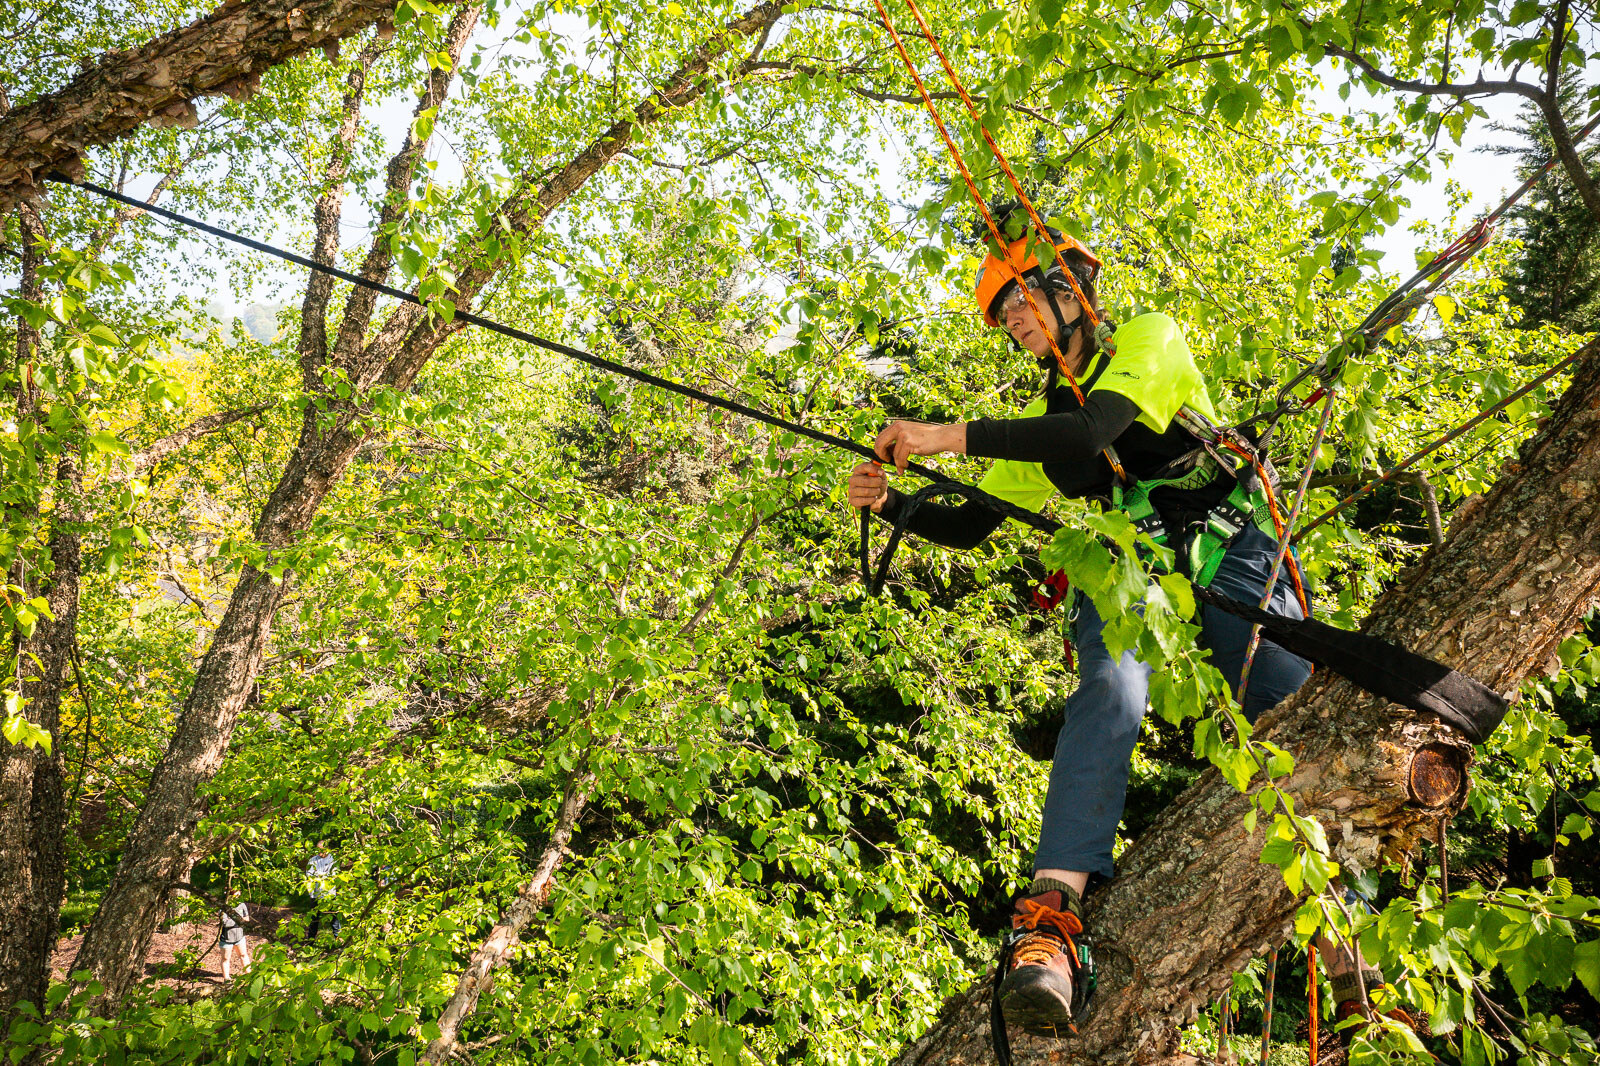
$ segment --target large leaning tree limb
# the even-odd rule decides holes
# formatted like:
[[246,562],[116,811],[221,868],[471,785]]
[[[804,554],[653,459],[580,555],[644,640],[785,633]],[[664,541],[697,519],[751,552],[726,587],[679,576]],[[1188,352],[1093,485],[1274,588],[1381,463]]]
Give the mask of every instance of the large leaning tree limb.
[[63,88],[12,110],[0,120],[0,209],[18,196],[34,192],[40,179],[55,170],[79,177],[84,149],[111,142],[147,124],[189,126],[198,121],[193,100],[203,95],[245,95],[252,91],[263,71],[312,48],[335,48],[341,40],[393,16],[395,0],[229,0],[211,14],[133,49],[108,52]]
[[[195,830],[207,807],[200,791],[222,765],[238,715],[255,682],[285,584],[262,567],[245,565],[202,662],[165,754],[157,766],[113,879],[86,933],[72,970],[89,970],[104,988],[99,1009],[112,1009],[139,971],[171,885],[185,877],[195,852]],[[274,559],[293,549],[366,440],[377,430],[370,406],[358,397],[375,387],[407,392],[431,357],[459,328],[408,304],[394,309],[372,340],[361,345],[368,323],[364,317],[342,326],[328,362],[357,389],[358,398],[335,402],[323,389],[320,373],[312,386],[329,405],[308,404],[299,440],[256,523],[254,539]],[[648,129],[702,95],[716,64],[748,36],[764,35],[782,14],[782,4],[766,1],[732,20],[692,53],[648,97],[542,182],[527,174],[493,217],[504,217],[515,234],[536,227]],[[480,259],[476,241],[468,240],[456,264],[456,305],[470,307],[504,264]],[[390,193],[405,188],[427,142],[407,140],[389,170]],[[482,5],[461,7],[446,34],[446,50],[463,47]],[[386,277],[390,268],[386,250],[369,249],[364,273]],[[387,245],[388,235],[380,229],[374,240]],[[460,51],[448,56],[453,71]]]
[[[1399,577],[1367,618],[1366,631],[1416,650],[1504,692],[1555,667],[1559,643],[1573,632],[1600,595],[1600,341],[1594,341],[1575,365],[1573,381],[1543,430],[1526,443],[1493,491],[1459,510],[1447,539]],[[1100,988],[1077,1038],[1059,1042],[1012,1034],[1016,1062],[1180,1062],[1175,1035],[1251,958],[1286,940],[1301,898],[1287,888],[1279,868],[1258,861],[1262,841],[1242,827],[1251,800],[1211,769],[1173,803],[1121,859],[1118,878],[1088,900],[1087,927],[1096,938]],[[1335,857],[1348,869],[1368,869],[1406,854],[1464,799],[1471,745],[1445,724],[1385,702],[1323,672],[1257,724],[1256,734],[1294,754],[1295,770],[1284,784],[1300,813],[1324,825]],[[988,976],[951,1000],[937,1023],[899,1055],[896,1066],[991,1064]]]

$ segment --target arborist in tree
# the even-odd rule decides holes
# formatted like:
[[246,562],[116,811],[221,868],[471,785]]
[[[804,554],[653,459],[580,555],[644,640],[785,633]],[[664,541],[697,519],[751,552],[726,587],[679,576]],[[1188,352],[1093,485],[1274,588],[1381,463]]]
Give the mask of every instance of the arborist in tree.
[[[1036,317],[1008,268],[990,252],[977,277],[976,299],[987,325],[1006,328],[1013,342],[1037,356],[1046,374],[1044,392],[1016,417],[942,425],[895,421],[879,433],[874,450],[901,471],[912,456],[971,455],[996,460],[979,487],[1014,504],[1036,511],[1053,495],[1100,499],[1126,510],[1140,528],[1170,546],[1191,579],[1239,601],[1260,602],[1277,548],[1262,486],[1222,465],[1173,419],[1185,403],[1214,419],[1211,399],[1177,322],[1162,313],[1142,313],[1115,329],[1112,359],[1082,325],[1083,310],[1064,277],[1068,270],[1097,314],[1100,261],[1075,239],[1051,230],[1056,255],[1044,268],[1023,238],[1012,241],[1005,252],[1016,274],[1026,278],[1040,315]],[[1078,653],[1079,685],[1067,700],[1050,777],[1031,889],[1019,900],[1001,960],[1008,967],[998,991],[1005,1021],[1035,1033],[1064,1034],[1087,995],[1075,938],[1082,930],[1082,898],[1090,884],[1113,877],[1113,844],[1124,805],[1131,758],[1146,707],[1150,668],[1131,651],[1113,659],[1101,636],[1105,622],[1082,592],[1075,595],[1069,624]],[[999,527],[1001,515],[971,500],[958,506],[923,502],[909,518],[908,531],[947,548],[972,549]],[[1243,711],[1250,721],[1297,690],[1312,671],[1309,662],[1263,640],[1251,667]],[[1251,624],[1203,605],[1201,637],[1215,664],[1237,693]],[[893,522],[904,501],[874,463],[861,463],[850,475],[848,501]],[[1304,616],[1290,581],[1275,585],[1270,611],[1295,618]],[[1060,373],[1044,330],[1050,330],[1085,398],[1082,405]],[[1334,978],[1336,997],[1359,999],[1354,972]],[[1345,951],[1324,953],[1331,971],[1351,971]],[[1129,482],[1119,484],[1106,450],[1117,456]],[[1380,973],[1366,972],[1367,987],[1383,983]]]

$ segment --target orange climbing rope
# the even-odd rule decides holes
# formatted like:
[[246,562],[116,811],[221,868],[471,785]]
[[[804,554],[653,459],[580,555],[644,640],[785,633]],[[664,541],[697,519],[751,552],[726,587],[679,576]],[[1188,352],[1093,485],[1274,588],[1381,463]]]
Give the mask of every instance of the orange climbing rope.
[[[978,109],[915,0],[905,1],[923,36],[939,60],[949,80],[1038,233],[1048,242],[1049,229],[1018,179],[1006,155],[982,122]],[[1003,250],[1007,243],[903,41],[892,22],[882,0],[872,0],[881,19],[974,202],[982,216],[996,245]],[[1055,360],[1081,406],[1086,399],[1051,330],[1045,328],[1042,314],[1021,272],[1004,255],[998,256],[1012,275],[1050,346]],[[1114,354],[1110,332],[1096,314],[1078,282],[1069,270],[1062,271],[1096,340]],[[1268,499],[1269,508],[1280,542],[1285,538],[1284,525],[1274,490],[1257,455],[1223,438],[1223,443],[1253,464]],[[1310,610],[1299,568],[1292,555],[1286,560],[1303,614],[1309,618]],[[1124,483],[1130,480],[1114,451],[1108,447],[1104,453],[1116,477]]]
[[[1223,439],[1221,444],[1250,463],[1263,488],[1274,528],[1280,542],[1284,540],[1286,527],[1275,492],[1264,465],[1252,451],[1234,441]],[[1295,588],[1296,596],[1305,617],[1310,617],[1310,609],[1298,564],[1292,555],[1286,555],[1285,560]]]
[[1308,1053],[1309,1059],[1308,1066],[1318,1066],[1319,1054],[1318,1044],[1319,1014],[1318,998],[1319,986],[1317,967],[1317,950],[1314,942],[1307,944],[1309,1031]]
[[[1085,402],[1084,394],[1055,338],[1053,330],[1045,328],[1043,315],[1022,273],[1003,253],[1008,243],[1003,235],[913,61],[881,0],[872,1],[921,97],[999,252],[997,256],[1010,272],[1050,346],[1055,362],[1080,405]],[[1050,244],[1048,231],[1031,202],[1023,191],[1003,153],[986,129],[979,124],[983,135],[1026,209],[1040,237]],[[946,72],[975,120],[978,116],[974,105],[913,0],[907,1],[926,38],[939,56]],[[1091,328],[1098,331],[1101,324],[1070,271],[1063,271]],[[1107,448],[1105,455],[1118,479],[1125,482],[1127,475],[1115,453]]]
[[[976,106],[925,18],[914,0],[907,0],[907,5],[918,25],[924,38],[938,58],[952,86],[961,98],[968,113],[1007,179],[1038,233],[1045,236],[1049,230],[1016,176],[1005,154],[983,122]],[[1101,322],[1070,271],[1065,271],[1067,281],[1080,305],[1091,331],[1098,333]],[[1096,337],[1105,343],[1108,339]]]

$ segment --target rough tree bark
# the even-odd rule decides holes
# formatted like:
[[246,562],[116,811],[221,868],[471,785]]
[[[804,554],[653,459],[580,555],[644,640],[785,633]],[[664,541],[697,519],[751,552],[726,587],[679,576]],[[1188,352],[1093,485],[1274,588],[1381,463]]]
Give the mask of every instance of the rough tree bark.
[[[153,774],[146,798],[111,884],[87,932],[72,969],[90,970],[105,988],[100,1008],[111,1008],[131,984],[149,944],[171,885],[182,877],[194,847],[194,830],[205,810],[198,791],[216,773],[227,750],[237,717],[256,676],[283,586],[262,570],[246,565],[205,656],[169,746]],[[756,5],[688,56],[659,89],[542,183],[527,174],[498,212],[518,231],[532,229],[632,143],[638,132],[702,95],[712,65],[742,39],[767,32],[783,11],[778,2]],[[372,430],[368,411],[357,402],[341,405],[330,401],[327,413],[309,404],[299,442],[256,524],[255,540],[276,554],[295,545]],[[360,394],[377,385],[407,392],[429,359],[462,325],[444,323],[407,304],[394,310],[372,341],[359,346],[368,322],[351,320],[351,300],[332,361]],[[500,263],[478,260],[470,242],[457,272],[457,306],[470,306],[499,270]],[[390,167],[390,196],[401,196],[424,145],[408,142],[396,158],[411,161]],[[453,63],[482,7],[472,4],[459,11],[447,35]],[[302,361],[309,387],[321,392],[319,368],[310,358]],[[372,249],[366,267],[387,274],[388,252]],[[428,91],[437,107],[449,80],[435,78]],[[387,245],[387,236],[380,232],[374,242]]]
[[[81,562],[78,522],[83,473],[76,452],[69,446],[57,458],[55,511],[50,528],[50,572],[41,576],[18,565],[8,577],[30,596],[44,594],[51,616],[39,618],[32,636],[18,639],[19,686],[29,718],[52,737],[50,752],[0,742],[0,890],[0,1016],[7,1019],[22,1000],[43,1007],[49,956],[54,946],[65,875],[65,854],[60,831],[66,820],[62,755],[59,743],[60,712],[76,630]],[[31,368],[39,356],[39,336],[19,319],[16,363],[22,370],[17,398],[18,421],[37,421],[41,401]],[[43,224],[30,204],[19,209],[25,251],[20,293],[24,298],[39,300],[38,254],[32,244],[44,236]]]
[[[55,942],[64,883],[65,830],[69,816],[62,793],[59,717],[69,680],[67,670],[75,644],[82,564],[83,476],[81,449],[69,445],[57,460],[49,529],[50,568],[45,582],[20,574],[15,584],[33,583],[45,593],[52,613],[24,645],[23,693],[30,701],[30,716],[50,733],[58,751],[49,756],[23,749],[7,749],[0,777],[0,1017],[7,1017],[22,1000],[40,1005],[48,982],[48,962]],[[157,461],[216,429],[266,409],[258,408],[207,416],[136,453],[124,477],[143,476]],[[42,298],[33,241],[43,235],[43,223],[33,203],[18,205],[21,232],[27,244],[20,295],[36,302]],[[98,260],[121,227],[141,212],[129,207],[118,212],[89,238],[84,257]],[[36,363],[40,356],[37,330],[18,320],[18,363]],[[20,419],[35,419],[40,398],[32,375],[24,375],[25,389],[17,396]],[[188,160],[167,171],[146,200],[153,204],[187,164]]]
[[342,39],[392,17],[396,0],[230,0],[211,14],[135,49],[106,52],[96,63],[58,91],[16,108],[0,120],[0,209],[10,199],[33,192],[40,177],[57,170],[78,176],[82,150],[127,135],[144,124],[192,126],[197,120],[193,100],[199,96],[248,94],[265,69],[310,49],[335,47]]
[[[219,769],[241,708],[257,674],[273,616],[285,586],[262,568],[244,566],[161,760],[156,767],[112,881],[86,931],[72,970],[89,970],[104,987],[101,1006],[113,1007],[139,972],[173,882],[184,880],[194,860],[192,831],[205,810],[198,791]],[[318,506],[342,474],[351,456],[327,445],[350,435],[352,419],[348,414],[332,431],[323,429],[318,405],[308,404],[299,444],[257,523],[254,537],[269,552],[290,548],[309,525]],[[432,73],[419,101],[419,109],[439,106],[483,5],[460,6],[445,37],[449,65]],[[332,258],[337,243],[319,233],[317,251]],[[318,219],[333,231],[337,228],[337,211]],[[359,90],[346,103],[359,106]]]
[[[1431,550],[1380,599],[1364,626],[1368,632],[1406,645],[1505,692],[1556,665],[1556,650],[1600,596],[1600,342],[1592,342],[1546,427],[1528,442],[1491,493],[1459,509],[1444,545]],[[1225,987],[1232,972],[1287,936],[1300,898],[1289,892],[1277,867],[1257,862],[1262,841],[1242,829],[1250,800],[1210,770],[1176,801],[1122,859],[1118,878],[1089,900],[1087,925],[1097,938],[1101,988],[1077,1039],[1058,1042],[1013,1034],[1017,1063],[1177,1061],[1175,1030]],[[1297,765],[1287,784],[1299,812],[1322,822],[1339,862],[1360,870],[1409,853],[1463,798],[1471,747],[1449,727],[1367,695],[1342,680],[1320,672],[1299,694],[1262,718],[1257,734],[1293,753]],[[991,1063],[987,977],[950,1002],[934,1028],[902,1051],[897,1066]]]

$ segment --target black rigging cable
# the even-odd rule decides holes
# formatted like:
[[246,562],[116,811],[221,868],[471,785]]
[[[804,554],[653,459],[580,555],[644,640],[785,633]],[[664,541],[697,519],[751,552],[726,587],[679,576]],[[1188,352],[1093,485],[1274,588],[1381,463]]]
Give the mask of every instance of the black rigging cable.
[[[1394,665],[1395,654],[1405,650],[1362,634],[1334,631],[1340,644],[1330,644],[1322,630],[1329,628],[1308,620],[1276,619],[1274,638],[1297,639],[1297,653],[1341,673],[1372,693],[1417,710],[1439,713],[1441,704],[1453,710],[1458,721],[1469,722],[1485,735],[1502,718],[1508,702],[1492,690],[1441,665],[1431,664],[1441,673],[1420,687],[1404,678],[1412,662]],[[879,457],[864,445],[775,416],[738,402],[459,309],[454,314],[464,322],[631,379],[879,462]],[[416,295],[133,198],[90,182],[50,174],[45,180],[72,186],[228,241],[430,310],[428,303]],[[914,495],[899,517],[890,543],[898,543],[909,513],[925,499],[942,494],[958,494],[1051,535],[1064,524],[910,462],[906,470],[934,482]],[[887,571],[888,559],[881,560],[877,580],[873,582],[866,567],[870,520],[869,508],[861,509],[863,579],[876,591]],[[1236,605],[1212,596],[1205,598],[1216,607],[1242,615],[1249,605]]]

